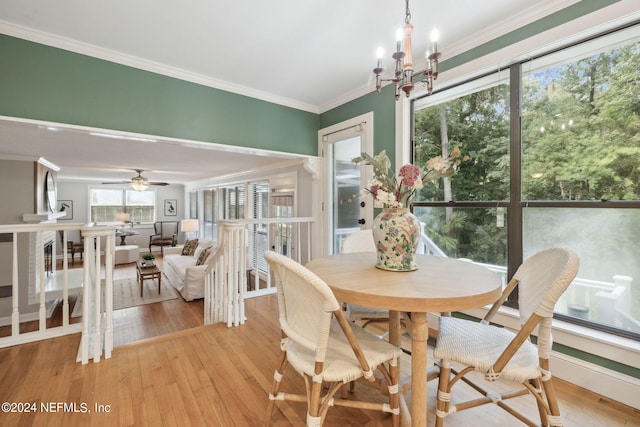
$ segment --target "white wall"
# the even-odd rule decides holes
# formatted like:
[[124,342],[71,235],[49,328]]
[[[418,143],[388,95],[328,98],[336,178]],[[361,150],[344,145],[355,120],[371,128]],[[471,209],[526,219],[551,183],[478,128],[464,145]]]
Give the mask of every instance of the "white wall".
[[0,159],[0,201],[0,224],[15,224],[22,223],[22,216],[26,213],[35,213],[35,167],[33,161],[24,161],[4,160]]
[[[35,161],[6,160],[0,159],[0,201],[0,224],[22,224],[23,214],[35,213]],[[37,310],[37,305],[29,307],[27,303],[28,287],[28,259],[28,236],[20,236],[18,243],[18,278],[20,299],[19,304],[21,313]],[[12,285],[12,242],[3,240],[0,244],[0,286]],[[0,302],[0,318],[11,314],[11,298],[2,298]]]
[[[82,182],[58,180],[58,200],[69,200],[73,202],[73,218],[69,220],[58,220],[62,223],[80,223],[84,224],[88,222],[90,218],[89,199],[89,189],[100,185],[96,182]],[[184,185],[173,185],[152,187],[146,191],[155,191],[156,195],[156,221],[179,221],[185,217],[184,196]],[[133,236],[126,237],[126,243],[139,246],[143,250],[148,247],[149,237],[153,232],[153,225],[135,225],[133,229],[141,233]],[[176,200],[177,211],[175,216],[164,216],[164,201],[169,199]],[[70,233],[68,239],[80,241],[79,235]],[[182,233],[180,233],[179,242],[183,241]],[[116,244],[121,243],[118,237]],[[120,188],[116,186],[110,186],[110,188]]]

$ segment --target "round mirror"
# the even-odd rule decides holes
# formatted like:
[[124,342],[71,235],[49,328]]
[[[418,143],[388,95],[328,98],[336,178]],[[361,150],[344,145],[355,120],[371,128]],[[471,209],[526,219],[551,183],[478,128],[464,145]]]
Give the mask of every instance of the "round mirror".
[[51,172],[47,172],[45,178],[45,201],[47,206],[51,212],[55,212],[57,200],[57,192],[55,180],[54,176]]

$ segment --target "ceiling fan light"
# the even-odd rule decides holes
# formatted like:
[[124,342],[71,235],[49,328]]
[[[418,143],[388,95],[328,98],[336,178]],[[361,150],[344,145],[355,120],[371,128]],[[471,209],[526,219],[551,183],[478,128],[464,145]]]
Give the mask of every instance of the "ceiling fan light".
[[138,182],[133,182],[131,183],[131,187],[135,190],[140,192],[145,191],[148,186],[149,185],[145,182],[141,181],[136,181]]

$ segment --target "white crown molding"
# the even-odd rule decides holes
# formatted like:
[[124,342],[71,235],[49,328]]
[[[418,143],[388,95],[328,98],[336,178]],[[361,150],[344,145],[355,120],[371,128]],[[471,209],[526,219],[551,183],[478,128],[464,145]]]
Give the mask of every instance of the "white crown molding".
[[[579,0],[545,0],[536,2],[531,7],[522,11],[517,18],[490,26],[481,34],[475,34],[470,37],[443,49],[443,53],[444,57],[452,58],[456,56],[522,27],[581,1]],[[347,93],[340,97],[320,106],[320,114],[343,104],[375,91],[375,83],[372,82],[366,86],[361,87]],[[424,70],[427,66],[426,58],[419,58],[414,63],[414,70]]]
[[[616,3],[547,30],[479,58],[473,60],[442,73],[438,80],[441,87],[449,87],[484,74],[493,72],[497,69],[507,69],[510,65],[580,41],[615,28],[640,20],[640,11],[637,6],[636,0],[622,0]],[[419,91],[414,91],[412,97],[419,97],[425,94]]]
[[185,184],[185,191],[191,191],[215,188],[220,186],[231,185],[245,182],[252,177],[261,174],[265,176],[272,175],[281,171],[302,165],[304,166],[306,158],[315,158],[312,156],[306,156],[295,159],[286,159],[281,162],[256,168],[249,170],[223,176],[196,181]]
[[581,1],[582,0],[546,0],[540,1],[532,2],[532,6],[522,11],[517,17],[488,27],[480,34],[476,34],[466,39],[461,40],[454,44],[447,47],[443,51],[447,58],[452,58],[469,50],[475,47],[480,46],[488,42],[552,14]]
[[318,114],[320,110],[317,106],[282,97],[256,89],[250,88],[164,64],[152,61],[67,38],[0,20],[0,33],[84,55],[155,73],[249,97],[276,104],[300,110]]
[[55,171],[55,172],[59,172],[60,171],[60,167],[51,162],[46,159],[42,157],[39,157],[37,161],[40,164],[46,167]]
[[[206,76],[163,64],[147,60],[41,31],[0,20],[0,32],[9,35],[58,48],[128,66],[195,83],[241,95],[316,114],[320,114],[375,91],[375,86],[374,82],[345,93],[339,97],[319,106],[301,102],[262,91]],[[494,39],[577,3],[582,0],[538,0],[531,7],[522,11],[516,18],[487,27],[483,33],[463,40],[444,48],[443,53],[445,57],[452,58]],[[421,70],[426,68],[426,59],[420,59],[415,62],[415,70]],[[628,3],[628,0],[622,0],[621,3]]]

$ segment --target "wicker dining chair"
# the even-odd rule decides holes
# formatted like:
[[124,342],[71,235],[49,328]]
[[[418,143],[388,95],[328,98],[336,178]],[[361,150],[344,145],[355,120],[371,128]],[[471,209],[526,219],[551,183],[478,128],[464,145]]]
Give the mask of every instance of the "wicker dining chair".
[[[436,415],[436,426],[441,427],[445,416],[467,409],[493,402],[526,424],[532,426],[538,425],[506,403],[507,399],[530,394],[536,399],[541,425],[561,426],[562,422],[549,368],[549,360],[552,343],[551,331],[553,311],[557,301],[576,276],[579,266],[579,259],[573,251],[557,248],[553,248],[538,252],[526,260],[518,269],[499,298],[482,321],[478,322],[451,317],[441,317],[438,338],[433,356],[440,361],[440,369]],[[518,287],[518,299],[521,328],[515,332],[488,323],[516,286]],[[451,392],[454,385],[461,378],[484,396],[467,402],[451,404]],[[520,383],[523,387],[499,393],[487,390],[465,376],[474,370],[484,374],[475,381],[500,382],[508,384]],[[531,334],[536,334],[537,327],[537,346],[529,340]]]
[[[268,250],[264,256],[275,275],[277,292],[280,325],[283,337],[280,344],[281,354],[275,374],[264,424],[269,426],[276,401],[307,402],[306,426],[322,426],[329,406],[341,406],[390,412],[393,426],[399,426],[398,363],[401,350],[348,321],[333,293],[327,284],[306,268],[289,258]],[[358,380],[368,382],[390,398],[388,403],[349,400],[335,396],[345,383]],[[306,395],[280,392],[281,382],[288,364],[304,377]],[[381,373],[381,379],[374,376],[375,368]]]

